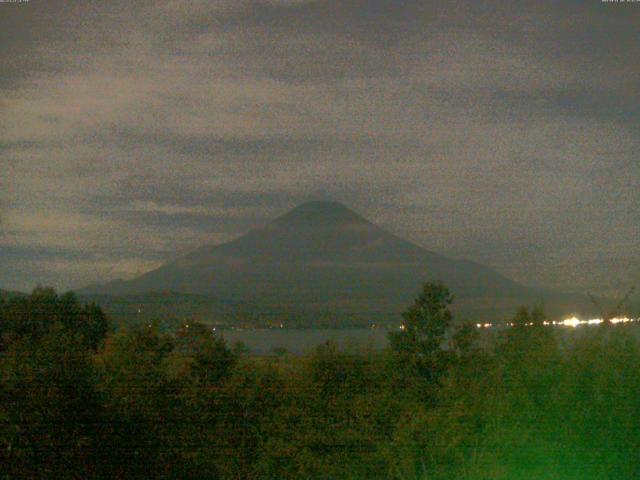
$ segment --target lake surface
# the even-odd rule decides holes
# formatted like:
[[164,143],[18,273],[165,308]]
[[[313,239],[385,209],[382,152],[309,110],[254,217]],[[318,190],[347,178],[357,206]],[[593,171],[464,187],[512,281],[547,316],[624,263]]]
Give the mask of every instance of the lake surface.
[[225,338],[230,346],[239,341],[243,342],[250,350],[251,354],[266,354],[273,353],[274,349],[283,348],[289,353],[298,354],[308,353],[317,346],[329,340],[336,342],[340,349],[351,351],[361,351],[367,349],[382,350],[387,344],[387,329],[356,328],[352,329],[275,329],[223,330],[217,333]]
[[[258,329],[236,330],[222,330],[215,333],[224,337],[230,346],[241,340],[250,350],[250,353],[259,355],[273,354],[275,349],[284,348],[289,354],[304,354],[309,352],[319,345],[329,340],[335,341],[340,349],[347,351],[381,350],[387,346],[388,342],[387,335],[390,330],[383,328],[353,328],[351,329]],[[588,333],[596,331],[600,327],[594,326],[581,326],[577,328],[555,326],[549,327],[553,329],[561,345],[570,345],[572,340]],[[505,329],[499,327],[479,330],[481,344],[489,341]],[[624,329],[628,331],[637,338],[640,338],[640,323],[632,323],[631,324],[615,326],[609,333]]]

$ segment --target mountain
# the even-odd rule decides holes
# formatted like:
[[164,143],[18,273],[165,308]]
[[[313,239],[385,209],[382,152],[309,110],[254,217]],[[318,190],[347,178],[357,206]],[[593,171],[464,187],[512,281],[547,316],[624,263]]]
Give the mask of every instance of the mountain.
[[456,308],[467,316],[484,317],[511,312],[519,304],[543,301],[552,306],[560,302],[566,308],[572,304],[583,305],[585,300],[578,296],[568,297],[520,285],[487,267],[471,261],[448,258],[420,247],[383,230],[340,203],[315,201],[302,204],[263,227],[255,229],[228,243],[204,246],[183,257],[134,279],[87,287],[79,293],[122,295],[139,294],[156,291],[168,291],[215,296],[233,301],[247,301],[265,306],[314,312],[357,315],[363,319],[394,318],[411,302],[423,281],[443,281],[456,296]]

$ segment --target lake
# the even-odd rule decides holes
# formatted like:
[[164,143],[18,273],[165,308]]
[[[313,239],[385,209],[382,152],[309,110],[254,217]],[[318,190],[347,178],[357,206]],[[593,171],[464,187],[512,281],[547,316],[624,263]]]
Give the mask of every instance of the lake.
[[[361,351],[366,349],[381,350],[387,346],[388,342],[387,337],[389,330],[385,328],[319,329],[288,329],[252,329],[220,330],[215,333],[221,335],[227,340],[229,347],[240,340],[250,349],[250,353],[260,355],[274,353],[274,349],[283,348],[289,353],[296,354],[304,354],[310,352],[317,346],[329,340],[335,341],[340,349],[348,351]],[[575,328],[559,326],[548,327],[554,330],[561,345],[570,345],[573,339],[598,329],[598,326],[585,326]],[[481,344],[486,343],[505,329],[499,326],[488,329],[479,329]],[[636,323],[615,326],[613,329],[602,330],[610,334],[620,329],[625,329],[640,338],[640,325]]]

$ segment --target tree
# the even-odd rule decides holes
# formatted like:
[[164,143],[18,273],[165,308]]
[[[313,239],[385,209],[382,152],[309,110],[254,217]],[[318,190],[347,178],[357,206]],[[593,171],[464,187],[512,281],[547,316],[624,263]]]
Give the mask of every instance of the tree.
[[452,320],[452,315],[449,307],[454,300],[450,292],[442,283],[426,283],[413,305],[408,308],[403,314],[403,323],[400,331],[390,333],[389,338],[392,350],[401,358],[402,362],[411,367],[419,374],[429,381],[436,381],[443,369],[447,356],[442,347]]
[[107,335],[112,329],[109,319],[98,305],[94,304],[90,304],[82,308],[81,317],[82,321],[80,325],[80,332],[88,346],[95,351],[100,347]]
[[91,463],[95,452],[94,433],[100,414],[99,400],[93,384],[93,368],[89,352],[84,346],[80,335],[71,335],[58,324],[37,340],[25,337],[15,339],[0,360],[0,416],[1,422],[0,434],[0,478],[87,478],[91,473]]
[[202,382],[209,384],[215,384],[228,377],[237,361],[237,355],[227,347],[224,338],[217,338],[210,336],[201,344],[200,348],[192,353],[193,360],[191,367],[191,373]]
[[80,335],[80,340],[86,347],[96,351],[110,330],[109,320],[100,308],[94,304],[86,306],[80,304],[75,295],[71,291],[59,296],[52,288],[36,287],[30,296],[14,297],[7,302],[0,313],[0,331],[2,343],[9,343],[14,339],[27,339],[36,342],[54,328],[61,328],[70,336]]
[[232,350],[233,353],[238,357],[249,354],[250,353],[250,349],[244,342],[240,341],[236,341],[233,345]]
[[121,332],[108,338],[104,349],[94,357],[97,373],[97,389],[101,395],[102,405],[106,408],[105,421],[100,430],[98,440],[101,447],[97,467],[101,476],[108,478],[158,478],[177,466],[180,460],[177,445],[173,440],[176,436],[176,430],[180,424],[181,403],[178,395],[176,382],[168,377],[166,365],[175,345],[173,339],[148,328],[140,328],[129,332]]
[[367,358],[363,355],[340,352],[335,341],[330,340],[317,347],[309,360],[309,375],[318,389],[318,393],[326,397],[330,397],[346,391],[352,394],[360,393],[366,389],[367,383]]
[[479,337],[478,331],[472,323],[464,323],[456,328],[449,343],[451,351],[457,356],[458,361],[466,362],[473,361],[480,351],[480,347],[477,345]]

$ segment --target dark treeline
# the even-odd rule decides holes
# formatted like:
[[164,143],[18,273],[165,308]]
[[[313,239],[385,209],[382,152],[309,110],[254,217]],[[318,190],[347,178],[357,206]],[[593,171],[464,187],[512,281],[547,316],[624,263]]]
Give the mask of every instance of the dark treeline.
[[81,306],[72,294],[58,296],[53,290],[38,288],[29,296],[0,301],[0,478],[328,479],[640,479],[640,347],[626,326],[588,328],[569,341],[559,339],[553,329],[542,327],[543,311],[522,309],[513,317],[516,325],[480,348],[475,329],[462,326],[452,331],[451,296],[443,286],[428,284],[404,315],[404,330],[391,335],[390,346],[386,352],[346,353],[327,342],[306,357],[255,357],[231,348],[205,328],[196,324],[170,335],[149,327],[113,332],[99,306]]

